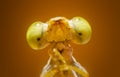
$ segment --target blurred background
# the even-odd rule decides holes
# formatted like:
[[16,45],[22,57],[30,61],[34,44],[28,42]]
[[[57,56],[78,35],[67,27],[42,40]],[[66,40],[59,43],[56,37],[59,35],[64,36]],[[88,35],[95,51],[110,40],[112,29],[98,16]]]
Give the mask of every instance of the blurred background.
[[58,16],[63,16],[69,19],[73,18],[75,16],[80,16],[86,19],[91,25],[93,33],[92,32],[92,37],[89,43],[85,45],[78,45],[72,44],[73,49],[74,51],[73,55],[77,60],[79,62],[86,68],[90,75],[90,77],[120,77],[120,40],[120,31],[120,4],[119,0],[0,0],[0,77],[39,77],[40,74],[43,67],[46,63],[49,57],[47,51],[49,47],[45,49],[37,51],[31,49],[28,45],[26,41],[26,31],[30,24],[36,21],[41,21],[45,22],[49,20],[50,18]]

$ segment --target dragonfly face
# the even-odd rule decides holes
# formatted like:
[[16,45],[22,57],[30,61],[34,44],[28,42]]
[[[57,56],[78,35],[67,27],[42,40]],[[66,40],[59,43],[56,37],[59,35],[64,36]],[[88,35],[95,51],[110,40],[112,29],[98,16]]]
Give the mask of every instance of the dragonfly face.
[[71,29],[68,22],[68,19],[67,19],[63,17],[58,17],[50,19],[47,23],[48,23],[47,37],[48,38],[46,38],[48,42],[59,42],[69,40],[73,39],[72,38],[71,33]]
[[62,17],[56,17],[49,20],[49,21],[45,23],[39,22],[34,22],[29,28],[27,32],[27,33],[26,37],[29,45],[34,49],[42,49],[46,47],[46,46],[52,42],[57,42],[55,43],[59,42],[70,41],[77,44],[83,44],[87,43],[90,39],[91,35],[91,28],[88,22],[84,19],[80,17],[75,17],[70,20],[66,19],[68,18]]

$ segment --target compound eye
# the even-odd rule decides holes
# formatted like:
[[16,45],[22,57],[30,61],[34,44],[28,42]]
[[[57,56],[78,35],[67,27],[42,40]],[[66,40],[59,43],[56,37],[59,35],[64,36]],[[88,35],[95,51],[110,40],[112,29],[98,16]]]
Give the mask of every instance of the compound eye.
[[84,18],[79,17],[75,17],[71,20],[73,31],[74,29],[73,34],[73,40],[72,41],[77,44],[86,44],[90,39],[92,32],[90,25]]
[[27,41],[29,45],[31,48],[36,50],[45,48],[48,44],[44,37],[45,29],[47,29],[47,25],[45,23],[39,22],[33,22],[35,23],[31,24],[27,31],[26,36]]

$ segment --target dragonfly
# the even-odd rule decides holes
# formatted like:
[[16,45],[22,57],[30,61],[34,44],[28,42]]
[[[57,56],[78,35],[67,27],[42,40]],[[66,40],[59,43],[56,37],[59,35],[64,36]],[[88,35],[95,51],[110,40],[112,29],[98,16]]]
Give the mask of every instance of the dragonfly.
[[52,18],[46,22],[37,21],[31,24],[27,31],[26,35],[26,39],[30,47],[35,50],[40,50],[46,48],[48,46],[49,46],[48,53],[50,56],[50,57],[47,63],[44,67],[41,73],[40,77],[89,77],[89,75],[85,68],[78,62],[76,60],[72,54],[73,53],[73,49],[70,44],[71,43],[80,44],[78,45],[83,45],[89,42],[90,39],[92,34],[92,30],[90,24],[89,25],[88,21],[81,17],[74,17],[71,19],[70,20],[64,17],[56,17]]

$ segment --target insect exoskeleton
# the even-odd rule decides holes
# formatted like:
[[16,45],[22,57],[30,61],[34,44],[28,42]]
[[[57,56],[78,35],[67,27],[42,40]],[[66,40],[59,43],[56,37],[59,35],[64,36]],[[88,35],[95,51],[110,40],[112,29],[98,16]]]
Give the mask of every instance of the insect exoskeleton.
[[67,18],[63,17],[54,17],[56,18],[52,18],[47,22],[48,26],[48,32],[47,30],[48,35],[47,40],[50,42],[55,41],[53,42],[58,42],[62,41],[71,40],[72,36],[71,38],[71,30],[68,22],[69,20]]

